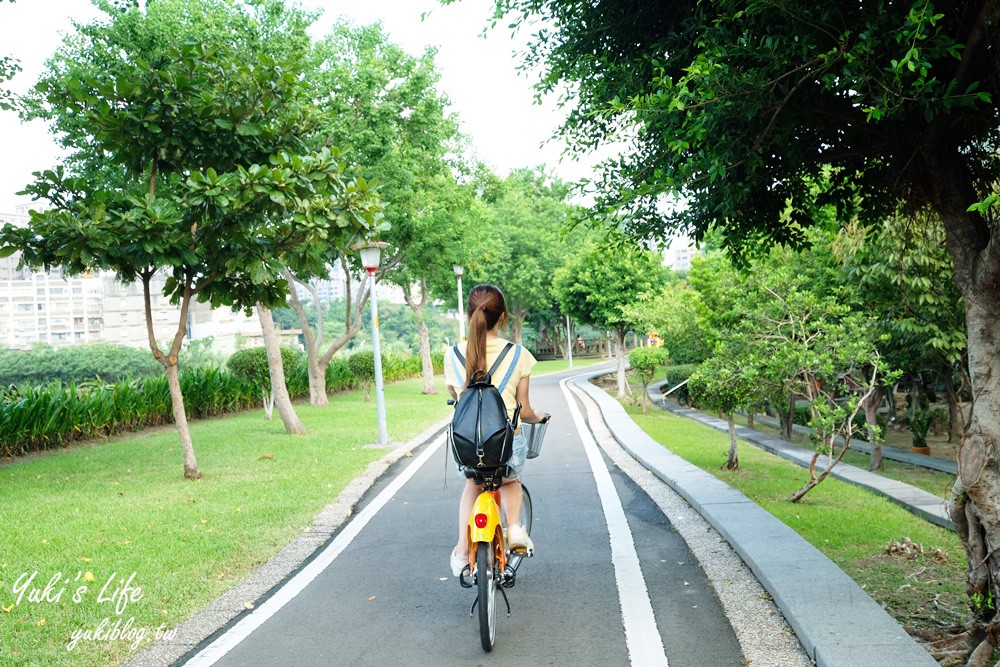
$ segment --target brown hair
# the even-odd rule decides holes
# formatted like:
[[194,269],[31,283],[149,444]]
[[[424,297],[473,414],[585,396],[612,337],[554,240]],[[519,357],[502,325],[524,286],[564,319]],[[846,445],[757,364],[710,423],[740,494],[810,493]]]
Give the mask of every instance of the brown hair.
[[468,297],[467,312],[469,323],[468,341],[466,351],[467,387],[479,372],[484,373],[488,370],[486,364],[486,334],[495,327],[502,318],[506,318],[508,313],[503,294],[497,287],[487,284],[475,286]]

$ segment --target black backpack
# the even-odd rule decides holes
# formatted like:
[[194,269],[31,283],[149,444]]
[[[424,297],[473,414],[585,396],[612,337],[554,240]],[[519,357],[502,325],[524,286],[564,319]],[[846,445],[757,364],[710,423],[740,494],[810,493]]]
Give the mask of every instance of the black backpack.
[[[454,459],[460,466],[478,470],[499,468],[506,465],[512,453],[512,443],[520,406],[515,409],[513,420],[509,418],[501,393],[510,377],[520,352],[519,346],[509,369],[498,389],[492,383],[492,376],[514,344],[509,341],[484,377],[480,372],[464,390],[457,401],[452,422],[448,430],[448,438]],[[466,362],[456,346],[453,350],[456,357],[465,368]]]

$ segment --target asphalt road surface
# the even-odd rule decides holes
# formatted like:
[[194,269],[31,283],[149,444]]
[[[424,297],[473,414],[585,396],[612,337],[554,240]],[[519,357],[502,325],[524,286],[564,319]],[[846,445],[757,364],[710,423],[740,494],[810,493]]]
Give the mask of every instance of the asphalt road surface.
[[506,591],[513,612],[509,618],[499,597],[496,648],[487,655],[480,646],[477,617],[469,616],[476,590],[461,588],[449,571],[448,558],[456,537],[458,498],[463,485],[438,438],[402,459],[374,485],[336,536],[309,562],[244,615],[212,637],[180,663],[190,666],[445,665],[667,665],[671,667],[719,667],[745,664],[738,643],[713,590],[692,553],[651,499],[597,450],[559,383],[566,373],[532,378],[531,405],[553,414],[540,457],[528,461],[522,477],[532,494],[534,514],[532,533],[536,556],[521,563],[515,588]]

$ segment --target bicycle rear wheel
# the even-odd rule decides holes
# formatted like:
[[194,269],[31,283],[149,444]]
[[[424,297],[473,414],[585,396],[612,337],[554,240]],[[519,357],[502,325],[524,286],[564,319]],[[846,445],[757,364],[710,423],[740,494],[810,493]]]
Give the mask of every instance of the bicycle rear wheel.
[[[522,482],[521,486],[522,492],[522,500],[520,516],[520,522],[530,537],[533,514],[531,497],[526,487]],[[509,565],[515,572],[524,557],[516,554],[511,554],[509,561]],[[502,519],[505,536],[507,533],[506,521]]]
[[495,564],[495,556],[492,543],[479,542],[477,546],[476,562],[477,570],[476,576],[478,591],[478,607],[481,642],[484,650],[489,653],[494,647],[496,631],[496,591],[498,582]]

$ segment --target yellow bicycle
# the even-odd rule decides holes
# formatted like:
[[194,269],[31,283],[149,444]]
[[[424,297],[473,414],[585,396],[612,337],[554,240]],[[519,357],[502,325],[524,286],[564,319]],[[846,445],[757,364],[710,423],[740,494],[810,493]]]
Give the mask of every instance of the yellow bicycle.
[[[532,552],[521,549],[510,549],[507,544],[506,527],[500,508],[500,488],[503,482],[501,475],[505,468],[474,476],[475,482],[483,484],[483,491],[476,499],[468,524],[470,561],[459,577],[460,584],[465,588],[477,588],[477,595],[470,612],[474,616],[478,607],[481,644],[486,652],[491,651],[495,645],[496,631],[496,592],[500,592],[504,599],[509,617],[510,605],[504,589],[515,586],[517,570],[523,558],[533,556]],[[521,483],[522,500],[520,522],[530,536],[532,517],[531,498],[526,486]],[[466,579],[466,574],[471,574],[471,581]]]

